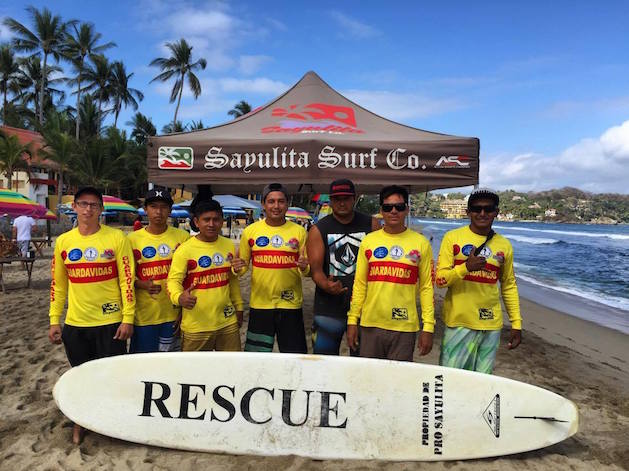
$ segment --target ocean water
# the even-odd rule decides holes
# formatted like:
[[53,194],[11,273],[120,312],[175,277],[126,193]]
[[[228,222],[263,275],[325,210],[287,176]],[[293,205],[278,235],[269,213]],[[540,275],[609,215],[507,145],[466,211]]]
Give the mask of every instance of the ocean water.
[[[613,309],[616,316],[621,316],[624,320],[623,324],[629,325],[629,225],[602,225],[552,224],[532,222],[507,222],[495,221],[493,227],[499,233],[509,239],[514,249],[514,262],[517,279],[543,288],[547,292],[577,296],[586,304],[598,303]],[[468,220],[456,220],[412,218],[412,225],[420,227],[423,234],[432,239],[432,246],[436,259],[442,237],[448,230],[468,224]],[[588,319],[618,329],[617,321],[606,322],[594,313]]]

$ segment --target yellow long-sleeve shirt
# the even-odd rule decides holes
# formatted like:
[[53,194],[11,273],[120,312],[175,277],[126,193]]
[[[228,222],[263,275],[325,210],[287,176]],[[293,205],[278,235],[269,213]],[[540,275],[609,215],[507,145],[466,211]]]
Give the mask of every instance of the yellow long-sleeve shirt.
[[441,244],[437,266],[436,282],[438,287],[448,287],[443,310],[445,324],[449,327],[464,327],[476,330],[497,330],[502,328],[503,320],[500,299],[501,293],[513,328],[521,329],[521,319],[518,292],[513,267],[513,250],[509,241],[504,237],[496,233],[483,249],[480,255],[485,257],[487,261],[484,270],[469,272],[465,263],[472,249],[485,243],[486,236],[473,233],[468,225],[445,233]]
[[300,253],[304,251],[307,237],[305,229],[301,226],[289,221],[280,226],[270,226],[263,220],[252,224],[245,228],[241,236],[240,249],[240,257],[247,263],[251,260],[252,269],[250,307],[258,309],[272,309],[276,308],[291,309],[300,309],[303,303],[302,284],[301,277],[309,271],[302,273],[297,265]]
[[419,291],[423,329],[427,332],[434,332],[434,296],[432,276],[432,251],[428,240],[422,235],[408,229],[398,234],[390,234],[381,229],[365,236],[361,243],[358,254],[353,292],[348,315],[348,325],[359,325],[367,327],[376,327],[388,330],[404,332],[417,332],[420,326],[416,300]]
[[190,293],[198,298],[195,305],[192,309],[182,308],[182,319],[181,328],[183,332],[193,333],[215,331],[238,322],[234,312],[243,310],[243,302],[237,276],[232,273],[231,264],[235,251],[233,243],[227,238],[221,236],[214,242],[204,242],[195,237],[183,243],[174,254],[167,280],[167,289],[172,304],[179,305],[179,298],[185,289],[191,288]]
[[134,323],[135,304],[134,283],[135,276],[132,251],[129,243],[122,231],[102,225],[96,233],[88,236],[82,236],[76,228],[61,235],[56,240],[52,265],[52,280],[50,292],[50,307],[49,316],[51,325],[59,324],[67,296],[68,306],[65,320],[66,324],[79,327],[90,327],[107,325],[119,322]]
[[187,232],[169,226],[163,234],[152,234],[144,228],[130,233],[128,237],[134,255],[136,270],[136,278],[143,281],[152,280],[154,284],[160,284],[162,289],[158,294],[152,295],[145,289],[136,289],[136,306],[135,325],[141,326],[161,324],[175,320],[181,311],[180,307],[172,303],[166,291],[166,281],[174,252],[181,244],[191,237]]

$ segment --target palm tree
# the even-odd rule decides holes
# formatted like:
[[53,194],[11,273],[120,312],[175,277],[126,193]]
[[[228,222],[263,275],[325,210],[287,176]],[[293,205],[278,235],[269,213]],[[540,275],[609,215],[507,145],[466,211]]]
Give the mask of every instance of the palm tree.
[[137,112],[129,122],[128,120],[125,124],[132,127],[131,137],[133,138],[138,145],[143,145],[147,142],[148,137],[156,135],[156,129],[150,118],[147,117],[139,112]]
[[183,132],[187,129],[187,124],[185,127],[182,122],[178,120],[173,123],[169,123],[164,126],[163,125],[162,131],[161,129],[162,134],[170,134],[174,133]]
[[201,130],[205,129],[205,126],[201,120],[195,122],[194,120],[189,123],[188,122],[187,128],[191,131]]
[[155,58],[149,65],[159,67],[162,72],[150,81],[151,83],[157,80],[165,82],[174,77],[175,81],[171,92],[170,103],[177,101],[173,122],[175,126],[177,122],[177,116],[186,77],[187,75],[189,87],[193,94],[196,100],[201,93],[201,85],[197,77],[193,71],[206,68],[207,62],[203,57],[192,64],[192,47],[182,38],[178,42],[172,43],[166,43],[166,47],[170,50],[171,54],[169,58]]
[[242,100],[236,104],[232,110],[228,111],[228,115],[232,116],[235,119],[250,113],[252,109],[250,104],[243,100]]
[[17,77],[19,70],[19,65],[11,48],[7,45],[0,45],[0,90],[3,95],[2,120],[3,124],[6,124],[7,93],[12,83]]
[[[65,95],[63,90],[51,87],[62,84],[67,80],[63,77],[50,78],[52,74],[62,72],[61,68],[55,65],[47,66],[45,76],[42,71],[42,64],[40,58],[36,56],[31,56],[27,58],[19,59],[20,70],[16,79],[16,92],[25,108],[32,102],[34,113],[33,117],[35,122],[39,122],[37,117],[44,114],[46,109],[51,103],[50,99],[56,97],[63,101]],[[42,82],[46,84],[45,89],[45,95],[48,99],[43,103],[44,109],[39,108],[41,104],[40,97],[40,85]]]
[[25,171],[30,176],[30,168],[27,161],[24,159],[24,155],[32,157],[33,153],[30,142],[26,144],[21,144],[17,136],[13,135],[9,135],[0,131],[0,173],[5,175],[9,183],[9,187],[13,189],[13,176],[16,171],[21,170]]
[[86,85],[85,90],[92,91],[93,95],[98,97],[98,133],[100,133],[101,126],[103,118],[103,103],[110,100],[111,93],[112,71],[112,67],[107,58],[102,55],[94,55],[89,57],[93,65],[86,64],[84,68],[84,77],[86,81]]
[[[73,33],[66,34],[64,48],[64,55],[71,61],[75,68],[77,73],[76,77],[71,82],[72,85],[77,85],[77,89],[76,93],[77,97],[76,104],[77,110],[80,106],[81,100],[81,89],[82,75],[86,57],[101,53],[106,50],[116,46],[115,42],[108,42],[104,44],[97,44],[101,39],[102,35],[96,32],[93,23],[82,22],[79,28],[76,24],[72,24]],[[80,117],[77,113],[75,128],[75,138],[78,140],[80,136]]]
[[77,158],[74,170],[81,182],[87,185],[107,189],[113,181],[112,172],[112,163],[107,151],[107,146],[105,140],[98,137],[86,140],[81,143],[79,150],[79,158]]
[[114,123],[114,128],[116,128],[119,114],[123,105],[126,107],[131,105],[134,110],[138,110],[138,101],[141,101],[145,98],[142,92],[128,86],[128,81],[134,74],[132,73],[127,75],[125,67],[123,63],[119,61],[115,61],[112,65],[111,96],[113,103],[113,108],[115,116]]
[[44,139],[45,145],[38,153],[44,157],[51,160],[56,163],[58,167],[57,171],[58,175],[57,186],[57,212],[59,215],[59,206],[62,200],[62,196],[64,179],[64,174],[67,174],[75,162],[78,148],[78,143],[67,131],[70,127],[70,117],[65,113],[53,113],[48,118],[45,126],[42,132]]
[[[48,55],[52,55],[54,59],[58,62],[60,58],[66,30],[68,24],[73,24],[74,21],[67,23],[63,21],[60,16],[52,14],[47,8],[43,8],[41,11],[32,6],[25,8],[30,15],[34,28],[32,31],[12,18],[5,18],[4,23],[16,36],[13,40],[13,45],[16,50],[20,51],[33,52],[43,55],[43,70],[47,70]],[[39,123],[43,125],[45,89],[45,75],[43,75],[40,85],[39,98]]]
[[100,114],[92,96],[90,95],[84,95],[81,101],[77,115],[80,120],[80,134],[84,139],[88,139],[97,136],[102,123],[100,120]]

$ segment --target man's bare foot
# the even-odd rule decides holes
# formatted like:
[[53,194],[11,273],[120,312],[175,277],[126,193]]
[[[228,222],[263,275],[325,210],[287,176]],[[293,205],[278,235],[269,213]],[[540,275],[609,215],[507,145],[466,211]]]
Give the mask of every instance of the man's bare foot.
[[80,445],[82,441],[84,435],[84,431],[80,425],[76,424],[75,423],[73,427],[73,431],[72,442],[76,445]]

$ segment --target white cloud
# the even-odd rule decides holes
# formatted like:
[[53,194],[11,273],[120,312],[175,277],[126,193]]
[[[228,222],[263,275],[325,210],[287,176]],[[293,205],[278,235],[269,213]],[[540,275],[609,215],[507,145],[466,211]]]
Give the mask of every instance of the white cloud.
[[504,155],[481,158],[480,179],[481,185],[499,189],[514,189],[520,191],[538,191],[569,186],[596,193],[612,192],[629,194],[629,120],[620,125],[610,128],[598,138],[584,139],[554,156],[529,153],[512,156]]
[[341,28],[339,34],[343,36],[350,36],[359,39],[363,39],[378,36],[381,34],[379,30],[370,25],[359,21],[345,14],[338,11],[333,11],[329,13],[331,17]]
[[398,93],[387,91],[348,90],[341,93],[346,97],[368,110],[386,118],[396,121],[405,121],[415,118],[423,118],[444,113],[463,108],[465,104],[453,99],[438,99],[410,93]]
[[236,92],[241,93],[251,93],[276,96],[286,91],[289,87],[289,86],[280,81],[276,81],[266,78],[262,78],[247,79],[225,78],[217,80],[222,90],[227,93],[232,93]]
[[259,71],[262,66],[266,63],[271,61],[273,59],[269,56],[265,55],[243,55],[239,57],[238,65],[238,69],[242,74],[247,75],[251,75]]
[[12,38],[12,34],[9,29],[9,28],[4,25],[4,21],[7,17],[0,17],[0,41],[7,41],[11,39]]

